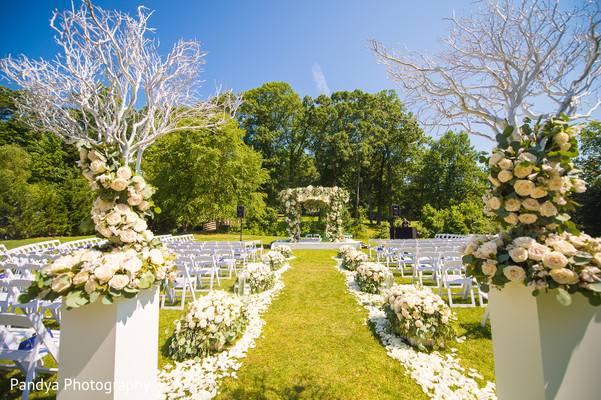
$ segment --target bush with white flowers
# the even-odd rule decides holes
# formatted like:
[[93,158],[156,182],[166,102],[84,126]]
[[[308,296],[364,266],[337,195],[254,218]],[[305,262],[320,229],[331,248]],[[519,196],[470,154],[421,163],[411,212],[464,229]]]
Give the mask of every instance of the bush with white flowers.
[[278,251],[268,251],[262,256],[261,261],[270,267],[272,271],[277,271],[285,265],[286,261],[282,253]]
[[233,343],[244,330],[247,321],[247,317],[243,301],[237,296],[221,290],[214,290],[190,303],[188,313],[179,320],[175,322],[176,328],[169,342],[167,350],[168,355],[174,359],[179,361],[187,359],[202,358],[212,353],[221,351],[227,345]]
[[390,289],[383,292],[384,303],[383,308],[391,331],[403,337],[413,340],[419,348],[423,350],[426,346],[443,347],[445,341],[456,339],[456,335],[450,321],[456,319],[449,307],[439,295],[434,294],[430,288],[411,285],[395,285]]
[[285,259],[291,258],[293,254],[291,249],[290,246],[286,245],[279,245],[275,247],[275,251],[277,251],[281,253]]
[[379,294],[382,288],[393,279],[393,275],[386,266],[380,263],[366,262],[359,265],[356,271],[355,280],[362,291],[373,294]]
[[251,289],[251,293],[258,293],[272,288],[275,284],[276,280],[276,276],[273,270],[266,263],[249,263],[244,266],[242,271],[240,272],[248,283]]
[[342,254],[342,259],[341,264],[343,268],[353,271],[357,270],[360,264],[368,261],[368,255],[363,252],[353,248],[351,251],[346,252]]
[[482,290],[487,292],[490,286],[501,288],[510,281],[520,282],[533,288],[533,296],[554,288],[559,303],[566,305],[571,304],[571,295],[578,292],[587,297],[590,304],[601,306],[601,240],[578,232],[567,213],[574,208],[574,202],[569,198],[572,193],[586,191],[585,182],[578,177],[579,171],[571,160],[578,155],[576,137],[580,127],[571,127],[563,120],[553,120],[530,127],[527,123],[516,131],[512,126],[497,137],[499,146],[488,159],[490,174],[489,178],[495,188],[484,197],[486,211],[500,221],[510,231],[498,237],[478,236],[463,248],[463,260],[467,267],[467,273],[482,282]]

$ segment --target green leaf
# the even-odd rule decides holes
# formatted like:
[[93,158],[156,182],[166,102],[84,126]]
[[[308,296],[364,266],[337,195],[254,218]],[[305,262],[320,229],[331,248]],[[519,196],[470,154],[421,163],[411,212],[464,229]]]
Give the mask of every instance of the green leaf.
[[113,303],[113,299],[111,295],[110,294],[106,294],[108,295],[103,296],[101,302],[103,303],[101,304],[109,305]]
[[141,289],[148,289],[154,283],[155,279],[153,274],[149,272],[147,272],[140,280],[138,287]]
[[99,298],[101,294],[101,292],[99,291],[93,291],[89,296],[90,303],[92,303],[96,302]]
[[131,179],[132,182],[135,183],[140,183],[144,182],[144,180],[141,176],[137,175],[134,175]]
[[570,305],[572,300],[571,297],[567,291],[561,288],[557,288],[558,292],[556,296],[557,300],[560,304],[564,306],[568,306]]

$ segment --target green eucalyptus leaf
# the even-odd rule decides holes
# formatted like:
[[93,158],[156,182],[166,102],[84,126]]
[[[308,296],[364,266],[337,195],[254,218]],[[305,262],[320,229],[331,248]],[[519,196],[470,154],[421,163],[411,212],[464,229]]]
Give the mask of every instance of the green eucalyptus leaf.
[[570,294],[565,290],[561,288],[557,288],[558,291],[556,295],[557,300],[560,304],[564,306],[568,306],[570,305],[572,300]]

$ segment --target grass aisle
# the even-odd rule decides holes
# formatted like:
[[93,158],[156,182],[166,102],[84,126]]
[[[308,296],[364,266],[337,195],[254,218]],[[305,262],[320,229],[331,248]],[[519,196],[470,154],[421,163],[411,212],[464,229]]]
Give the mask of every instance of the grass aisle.
[[286,286],[264,317],[267,322],[262,337],[257,340],[257,347],[251,350],[237,374],[239,379],[227,378],[221,387],[218,399],[423,399],[427,398],[416,383],[404,374],[405,370],[395,361],[386,355],[385,349],[365,322],[366,312],[359,308],[355,300],[347,291],[343,276],[333,268],[335,251],[317,250],[297,251],[293,252],[297,258],[291,262],[292,268],[283,275]]

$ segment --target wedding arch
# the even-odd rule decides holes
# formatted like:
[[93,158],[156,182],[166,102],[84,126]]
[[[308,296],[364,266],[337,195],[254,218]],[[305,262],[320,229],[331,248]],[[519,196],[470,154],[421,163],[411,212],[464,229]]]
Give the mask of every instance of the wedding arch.
[[306,209],[314,211],[325,207],[327,215],[326,218],[326,236],[332,241],[337,242],[343,240],[342,212],[345,204],[349,198],[349,192],[342,188],[336,187],[307,186],[303,188],[291,188],[281,191],[279,196],[285,208],[285,219],[287,223],[287,233],[292,242],[300,239],[301,206],[304,205]]

